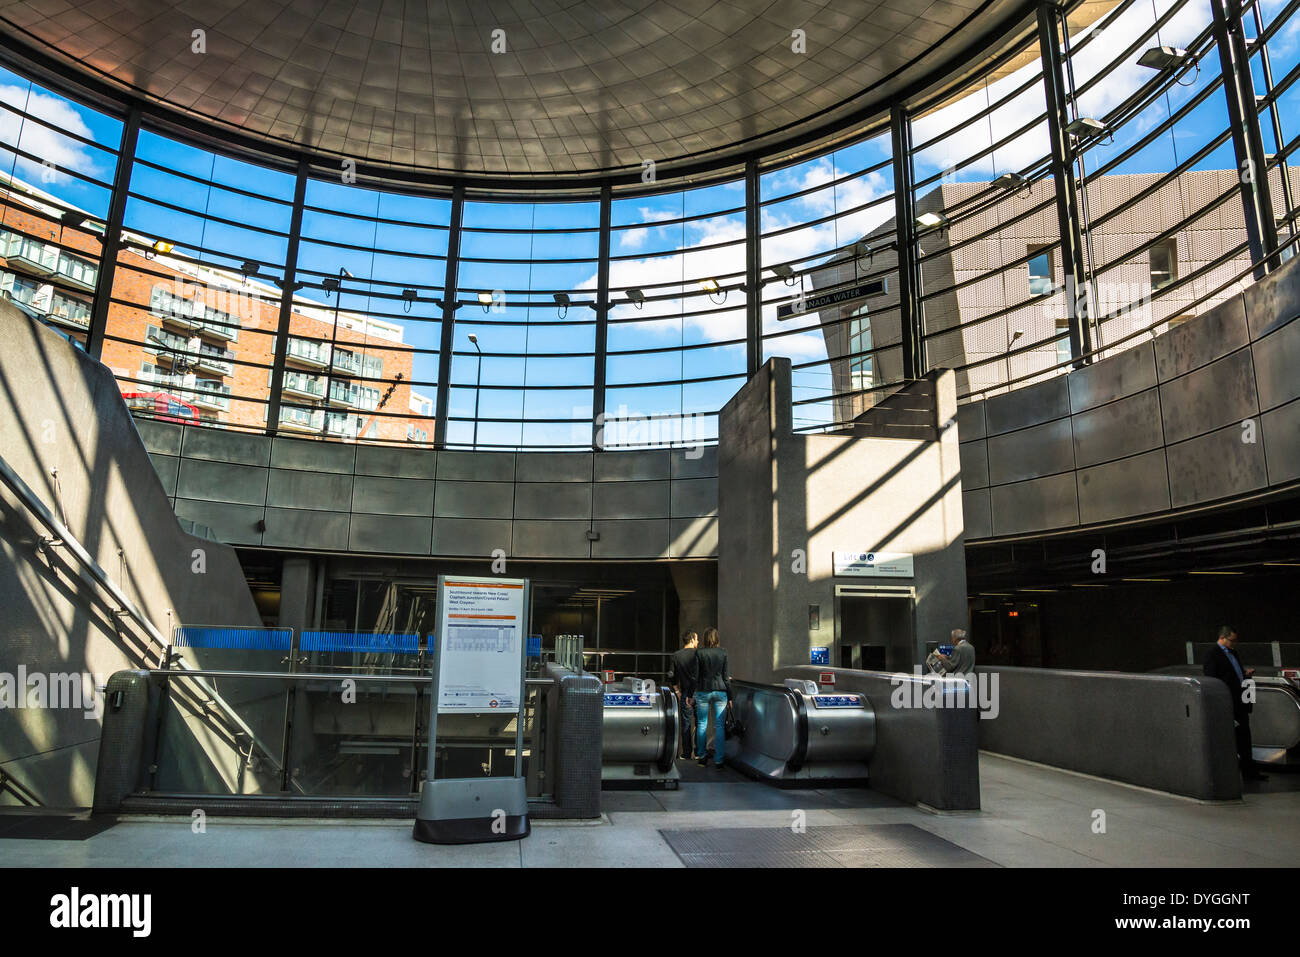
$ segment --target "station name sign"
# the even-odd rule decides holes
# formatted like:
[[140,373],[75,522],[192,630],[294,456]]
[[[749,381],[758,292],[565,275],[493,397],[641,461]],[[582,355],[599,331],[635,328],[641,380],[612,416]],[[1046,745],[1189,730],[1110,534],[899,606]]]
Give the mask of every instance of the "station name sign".
[[884,552],[861,552],[833,551],[833,576],[871,577],[914,577],[914,553]]
[[884,278],[860,283],[833,291],[810,296],[797,296],[777,306],[777,320],[783,320],[791,317],[860,299],[884,294],[887,290],[887,282]]

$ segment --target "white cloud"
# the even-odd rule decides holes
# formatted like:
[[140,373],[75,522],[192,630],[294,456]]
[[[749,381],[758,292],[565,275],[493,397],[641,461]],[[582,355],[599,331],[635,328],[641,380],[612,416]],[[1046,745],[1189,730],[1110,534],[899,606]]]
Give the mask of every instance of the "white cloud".
[[[22,116],[8,109],[0,109],[0,142],[9,147],[15,146],[39,159],[34,161],[24,158],[18,160],[16,175],[41,185],[42,163],[48,162],[65,169],[72,169],[89,175],[103,177],[92,151],[71,138],[62,136],[40,123],[25,121]],[[15,85],[0,85],[0,102],[46,122],[57,129],[93,140],[92,133],[76,110],[63,99],[34,91]],[[4,150],[12,162],[13,150]]]

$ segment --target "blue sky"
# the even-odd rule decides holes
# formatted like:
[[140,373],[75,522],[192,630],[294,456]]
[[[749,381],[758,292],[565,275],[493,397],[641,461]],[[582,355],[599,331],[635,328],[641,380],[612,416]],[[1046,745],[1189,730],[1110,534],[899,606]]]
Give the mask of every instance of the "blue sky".
[[[720,306],[699,293],[699,278],[739,282],[744,270],[743,185],[738,182],[614,201],[609,350],[669,349],[657,355],[610,355],[607,409],[641,413],[713,412],[734,392],[744,371],[743,293],[733,289]],[[527,353],[483,360],[482,382],[512,388],[483,391],[480,402],[483,417],[584,417],[589,414],[593,359],[553,357],[594,350],[594,313],[580,301],[595,298],[598,213],[595,202],[507,203],[466,202],[459,299],[472,301],[480,290],[533,290],[505,297],[533,302],[488,313],[472,302],[459,310],[452,373],[451,415],[472,414],[477,359],[466,335],[476,331],[484,353]],[[321,276],[348,269],[342,309],[398,313],[406,345],[437,351],[441,333],[438,321],[450,203],[312,180],[308,190],[298,268]],[[288,230],[293,176],[210,154],[146,131],[141,134],[132,191],[192,210],[188,214],[135,198],[128,204],[127,228],[177,243],[177,252],[200,245],[228,252],[228,266],[249,258],[279,265],[285,257],[285,239],[246,227]],[[811,266],[893,216],[888,136],[881,136],[761,176],[765,201],[811,188],[810,194],[763,206],[763,262]],[[916,121],[913,140],[926,146],[915,157],[917,180],[944,174],[956,181],[992,179],[997,173],[1034,167],[1047,153],[1045,129],[1041,123],[994,152],[989,145],[1042,113],[1043,97],[1037,85],[955,137],[939,135],[1032,77],[1040,68],[1036,62]],[[115,149],[121,123],[41,90],[0,69],[0,101],[48,120],[57,128]],[[114,156],[0,110],[0,140],[106,183],[112,179]],[[1119,167],[1118,172],[1165,172],[1227,127],[1222,98],[1216,93],[1175,128]],[[1170,0],[1134,4],[1075,55],[1075,80],[1080,88],[1170,6]],[[1215,80],[1220,64],[1212,50],[1199,70],[1106,143],[1088,150],[1089,170],[1115,156]],[[790,333],[766,342],[765,354],[824,364],[826,350],[814,316],[795,324],[775,321],[775,304],[791,291],[778,283],[765,287],[764,332]],[[39,166],[5,151],[2,162],[20,176],[101,218],[108,213],[108,189],[65,175],[43,184]],[[1103,117],[1154,73],[1128,62],[1080,96],[1079,113]],[[1187,46],[1210,23],[1208,2],[1195,0],[1145,45]],[[1294,17],[1270,45],[1275,81],[1294,70],[1300,50],[1300,17]],[[823,365],[799,373],[801,395],[815,395],[830,388],[829,370]],[[480,442],[520,442],[519,425],[481,425]],[[530,438],[557,445],[576,441],[573,427],[530,428]],[[401,301],[373,298],[371,292],[396,293],[410,285],[422,298],[404,315]],[[416,356],[415,379],[433,383],[438,373],[436,354]],[[1300,123],[1299,83],[1282,100],[1283,123]],[[1231,145],[1226,142],[1198,165],[1199,169],[1233,166]],[[561,321],[550,291],[566,289],[577,303]],[[715,382],[644,387],[637,384],[703,376],[729,377]],[[637,311],[621,292],[635,285],[653,300]],[[453,423],[450,439],[468,441],[469,423]],[[1285,6],[1283,0],[1268,0],[1262,5],[1268,21]],[[319,289],[298,294],[333,308]],[[1274,149],[1271,124],[1264,120],[1266,148]],[[507,265],[474,261],[493,258],[521,260]]]

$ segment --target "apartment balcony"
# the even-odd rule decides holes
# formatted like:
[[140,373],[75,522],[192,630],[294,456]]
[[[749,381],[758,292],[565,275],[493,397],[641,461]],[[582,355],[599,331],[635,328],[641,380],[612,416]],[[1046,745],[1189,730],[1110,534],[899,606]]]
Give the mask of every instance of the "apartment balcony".
[[329,346],[305,340],[290,338],[287,345],[286,360],[321,369],[328,367],[329,363]]
[[214,337],[233,342],[238,340],[239,326],[237,318],[226,314],[222,313],[214,315],[209,314],[206,320],[200,323],[200,334]]
[[363,375],[362,358],[359,354],[341,350],[336,350],[333,368],[337,371],[354,375]]
[[348,384],[335,381],[331,383],[330,394],[330,405],[351,408],[357,406],[357,391],[355,387]]
[[58,271],[60,281],[67,285],[87,291],[94,291],[97,277],[97,269],[92,268],[76,270],[64,269],[66,259],[60,261]]
[[48,277],[57,271],[59,260],[58,248],[30,241],[12,242],[5,258],[9,266],[22,271]]
[[195,385],[191,402],[197,406],[222,411],[229,411],[231,402],[229,396],[231,391],[230,387],[207,382],[200,380]]
[[279,418],[279,426],[280,430],[292,432],[319,433],[323,422],[323,414],[321,410],[312,411],[291,407],[281,407]]
[[57,304],[55,310],[46,314],[46,320],[64,326],[85,330],[89,328],[89,312],[73,311],[59,311]]
[[282,388],[285,394],[318,400],[324,397],[324,379],[318,376],[313,376],[290,370],[285,371]]
[[218,352],[201,349],[197,355],[191,354],[191,362],[198,370],[211,372],[223,376],[231,376],[234,372],[234,353],[227,351]]

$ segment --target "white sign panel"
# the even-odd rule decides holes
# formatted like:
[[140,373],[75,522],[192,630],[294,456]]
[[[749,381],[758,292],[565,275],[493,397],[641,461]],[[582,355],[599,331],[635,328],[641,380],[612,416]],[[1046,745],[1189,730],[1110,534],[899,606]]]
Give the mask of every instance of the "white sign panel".
[[914,577],[914,568],[913,553],[881,552],[851,552],[833,551],[833,576],[879,577]]
[[447,576],[439,598],[438,635],[439,713],[519,712],[522,689],[524,630],[526,626],[525,581]]

